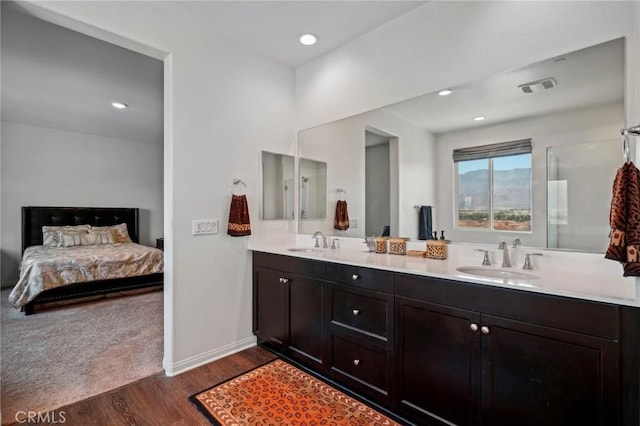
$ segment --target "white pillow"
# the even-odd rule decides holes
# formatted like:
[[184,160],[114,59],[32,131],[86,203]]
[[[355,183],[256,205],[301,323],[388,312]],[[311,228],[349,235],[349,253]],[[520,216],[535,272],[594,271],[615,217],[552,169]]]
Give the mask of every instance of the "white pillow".
[[112,230],[114,234],[116,244],[117,243],[131,243],[132,241],[128,233],[127,226],[126,222],[118,225],[110,226],[96,227],[92,227],[92,230]]
[[100,230],[91,229],[88,234],[83,234],[80,239],[81,245],[94,245],[111,244],[115,243],[114,231],[106,229]]
[[80,225],[72,226],[69,225],[65,226],[42,226],[43,240],[43,245],[53,247],[60,246],[61,244],[58,238],[58,232],[66,230],[81,231],[88,232],[89,229],[91,229],[91,225]]
[[81,235],[88,235],[87,231],[69,230],[59,230],[58,233],[58,238],[59,246],[66,247],[78,246],[81,245]]

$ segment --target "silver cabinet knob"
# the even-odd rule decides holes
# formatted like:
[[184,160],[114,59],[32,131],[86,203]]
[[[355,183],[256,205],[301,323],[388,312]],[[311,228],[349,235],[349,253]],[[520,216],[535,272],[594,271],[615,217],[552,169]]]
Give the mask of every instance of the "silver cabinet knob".
[[481,332],[486,335],[490,333],[490,331],[489,327],[485,326],[482,326],[481,328]]
[[283,283],[284,281],[283,282],[284,278],[280,277],[279,280],[280,283]]
[[285,284],[289,282],[289,279],[285,278],[283,278],[283,283],[285,283]]
[[358,359],[354,359],[353,362],[354,366],[359,366],[360,362],[360,360]]
[[353,279],[351,280],[355,280],[354,281],[359,279],[359,275],[357,274],[353,274],[351,278]]
[[360,314],[360,310],[358,309],[354,309],[353,308],[352,313],[354,316],[358,316]]
[[478,328],[478,324],[474,323],[473,323],[471,324],[470,325],[470,329],[473,331],[477,331],[479,327]]

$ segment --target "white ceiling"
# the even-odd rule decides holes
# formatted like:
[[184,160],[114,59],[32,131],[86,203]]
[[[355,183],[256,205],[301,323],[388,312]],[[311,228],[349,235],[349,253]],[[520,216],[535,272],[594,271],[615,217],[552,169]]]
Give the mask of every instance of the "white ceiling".
[[[440,96],[435,93],[425,95],[384,108],[385,110],[434,133],[439,133],[492,124],[528,117],[616,102],[622,102],[624,98],[624,39],[618,39],[545,60],[519,69],[488,77],[478,81],[451,88],[454,92],[448,96]],[[556,87],[540,92],[524,94],[518,89],[519,85],[553,76],[557,81]],[[474,116],[486,116],[485,120],[478,122],[473,121]]]
[[[114,138],[144,142],[162,143],[162,105],[163,79],[162,62],[26,15],[39,12],[28,4],[2,1],[2,119],[39,126],[56,128]],[[146,8],[150,18],[159,29],[170,28],[180,22],[188,22],[191,28],[206,28],[208,36],[220,37],[292,68],[296,67],[333,49],[425,3],[421,1],[278,1],[148,1],[144,2],[114,2],[108,7],[119,8],[121,13],[127,13],[128,8]],[[297,42],[298,34],[312,32],[319,36],[319,43],[306,48]],[[109,105],[115,99],[131,105],[126,111],[115,110]]]
[[[23,14],[13,12],[4,7],[2,11],[1,46],[2,120],[16,122],[41,127],[58,129],[130,141],[162,144],[163,140],[163,62],[78,33]],[[131,106],[125,110],[117,110],[111,106],[111,101],[121,101]]]

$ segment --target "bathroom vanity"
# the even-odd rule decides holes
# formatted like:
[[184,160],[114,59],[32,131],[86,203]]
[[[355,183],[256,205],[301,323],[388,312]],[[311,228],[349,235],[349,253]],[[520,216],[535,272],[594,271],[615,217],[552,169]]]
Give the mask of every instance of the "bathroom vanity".
[[[458,276],[446,277],[444,262],[400,256],[368,254],[340,249],[305,253],[289,253],[281,247],[257,244],[253,246],[254,331],[259,344],[273,349],[337,383],[417,424],[495,425],[638,425],[639,421],[640,312],[634,301],[602,301],[603,297],[579,297],[553,294],[553,289],[535,290],[522,286],[494,285]],[[430,261],[439,272],[417,272]],[[353,262],[354,252],[361,260]]]

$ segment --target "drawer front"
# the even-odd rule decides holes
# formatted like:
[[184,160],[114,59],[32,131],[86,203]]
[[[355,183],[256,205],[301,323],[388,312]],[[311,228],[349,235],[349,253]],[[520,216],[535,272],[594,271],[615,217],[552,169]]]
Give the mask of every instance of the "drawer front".
[[388,300],[360,294],[334,287],[332,291],[332,314],[331,319],[333,324],[340,326],[347,326],[357,331],[365,333],[386,341],[388,336],[389,312],[390,303]]
[[326,279],[326,262],[322,262],[288,256],[274,254],[261,252],[253,252],[253,263],[254,267],[261,267],[278,270],[290,275],[298,275],[321,279]]
[[388,360],[386,350],[367,346],[333,334],[332,339],[332,363],[331,372],[333,376],[339,379],[346,379],[347,382],[353,381],[362,383],[367,391],[372,391],[376,394],[386,395],[388,392]]
[[329,264],[328,269],[328,274],[330,279],[341,284],[349,285],[372,290],[388,293],[394,293],[394,273],[389,271],[385,271],[338,264]]

